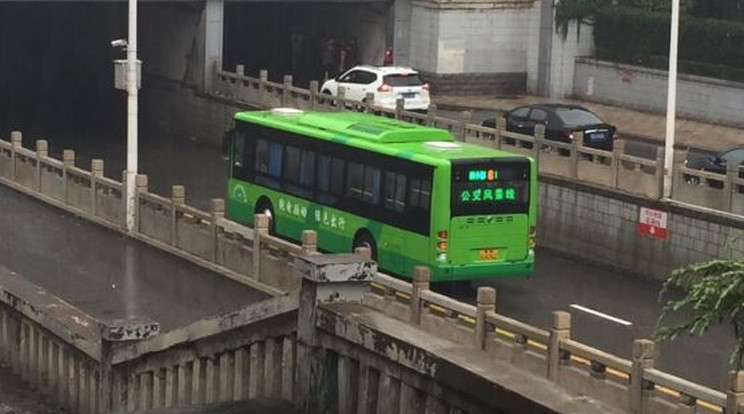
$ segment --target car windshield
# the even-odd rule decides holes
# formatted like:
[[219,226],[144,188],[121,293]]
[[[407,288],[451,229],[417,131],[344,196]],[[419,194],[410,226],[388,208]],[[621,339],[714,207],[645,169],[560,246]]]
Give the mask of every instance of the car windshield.
[[564,124],[568,127],[572,127],[586,125],[601,124],[602,122],[597,116],[590,112],[582,109],[572,108],[558,108],[555,112]]
[[388,75],[384,76],[384,83],[389,85],[393,87],[422,86],[423,82],[419,75],[414,73],[415,74],[398,74]]
[[721,155],[721,158],[728,162],[732,162],[740,164],[744,161],[744,148],[737,149],[731,150]]

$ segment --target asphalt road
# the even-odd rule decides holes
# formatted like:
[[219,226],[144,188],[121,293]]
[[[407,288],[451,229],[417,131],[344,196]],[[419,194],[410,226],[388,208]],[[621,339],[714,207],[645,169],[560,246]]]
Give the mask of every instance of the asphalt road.
[[0,185],[0,258],[0,263],[4,266],[99,319],[116,319],[134,317],[147,317],[160,323],[163,330],[185,325],[206,316],[230,311],[264,299],[268,296],[173,256],[76,217]]

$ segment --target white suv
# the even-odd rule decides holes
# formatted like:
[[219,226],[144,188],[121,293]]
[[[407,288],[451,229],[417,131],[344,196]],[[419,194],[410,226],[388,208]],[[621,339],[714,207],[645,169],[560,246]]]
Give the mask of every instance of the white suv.
[[342,88],[347,99],[364,102],[366,98],[366,93],[374,93],[374,106],[395,110],[397,98],[404,98],[404,110],[428,110],[430,101],[428,84],[423,82],[418,72],[410,68],[389,66],[378,67],[365,65],[360,65],[350,69],[333,79],[328,80],[321,86],[321,93],[336,96]]

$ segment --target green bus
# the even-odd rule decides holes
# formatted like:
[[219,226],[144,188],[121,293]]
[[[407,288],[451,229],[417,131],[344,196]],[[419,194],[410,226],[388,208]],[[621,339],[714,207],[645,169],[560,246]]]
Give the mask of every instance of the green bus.
[[256,212],[270,217],[270,232],[286,239],[299,240],[304,229],[317,230],[319,249],[328,252],[350,252],[359,245],[369,247],[381,270],[409,278],[415,265],[425,265],[431,269],[432,281],[461,281],[502,276],[525,276],[533,274],[537,194],[535,164],[531,158],[471,144],[456,142],[448,131],[355,112],[307,112],[290,108],[279,108],[267,111],[243,112],[235,114],[235,126],[230,153],[231,171],[228,187],[228,217],[238,222],[252,226]]

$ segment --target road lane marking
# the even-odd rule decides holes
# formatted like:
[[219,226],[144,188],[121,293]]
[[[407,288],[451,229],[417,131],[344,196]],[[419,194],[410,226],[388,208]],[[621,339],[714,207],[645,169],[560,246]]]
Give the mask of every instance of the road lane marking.
[[619,324],[625,326],[632,326],[633,324],[632,322],[615,317],[592,309],[576,304],[571,304],[570,307],[589,314],[611,321]]

